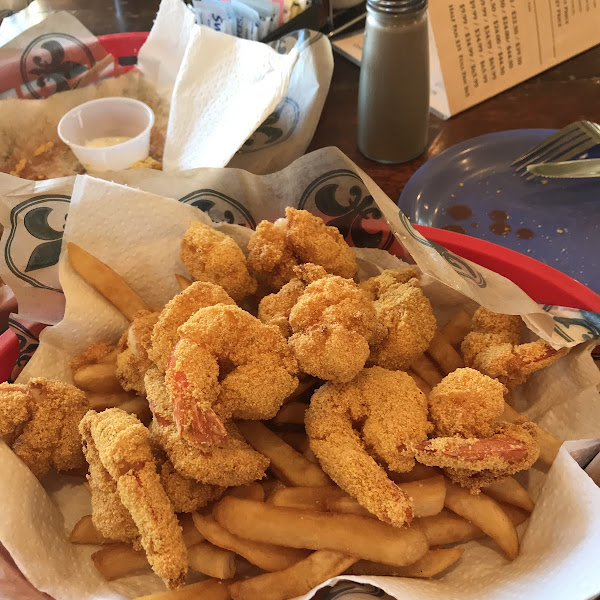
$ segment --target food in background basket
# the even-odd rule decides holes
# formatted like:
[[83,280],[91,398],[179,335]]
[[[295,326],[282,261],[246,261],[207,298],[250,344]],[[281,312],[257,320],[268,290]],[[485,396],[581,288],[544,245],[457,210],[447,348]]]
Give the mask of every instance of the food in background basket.
[[[111,580],[151,566],[171,588],[182,585],[187,568],[224,581],[233,600],[283,600],[306,593],[326,579],[344,573],[423,577],[438,575],[461,558],[462,549],[435,547],[490,536],[510,559],[517,556],[519,544],[515,528],[534,507],[529,495],[510,475],[529,468],[538,456],[550,464],[560,443],[505,404],[509,392],[502,382],[467,366],[456,349],[484,321],[505,319],[480,309],[473,318],[460,311],[438,332],[431,305],[419,285],[419,273],[414,267],[387,272],[356,285],[356,259],[339,233],[305,211],[287,209],[287,220],[258,226],[247,262],[239,247],[224,234],[197,237],[198,224],[193,222],[182,240],[182,253],[198,281],[180,277],[182,290],[160,310],[154,312],[116,272],[76,245],[68,244],[68,257],[74,269],[132,322],[118,344],[94,344],[71,363],[75,383],[83,388],[92,409],[79,424],[89,465],[92,515],[78,522],[70,536],[73,543],[104,544],[91,558],[101,574]],[[261,299],[257,317],[235,303],[222,284],[248,308],[255,289],[230,283],[253,281],[249,273],[278,291]],[[349,359],[336,355],[327,342],[348,335]],[[228,278],[207,267],[227,253]],[[196,584],[155,598],[184,598],[196,592]],[[221,598],[224,587],[212,581],[197,589]],[[303,336],[315,338],[308,350],[296,341]],[[331,358],[335,366],[353,369],[331,373]],[[25,394],[23,385],[13,393]]]

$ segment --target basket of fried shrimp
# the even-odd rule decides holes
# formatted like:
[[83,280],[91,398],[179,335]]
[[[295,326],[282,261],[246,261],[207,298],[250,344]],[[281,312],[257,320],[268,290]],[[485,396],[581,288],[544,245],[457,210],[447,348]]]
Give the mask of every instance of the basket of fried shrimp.
[[[535,504],[525,485],[534,470],[545,478],[563,443],[514,408],[514,400],[531,379],[577,352],[531,337],[519,316],[496,313],[470,302],[438,322],[434,303],[425,292],[421,270],[403,262],[361,277],[360,261],[337,230],[307,211],[287,207],[284,219],[260,222],[242,247],[227,232],[200,218],[187,220],[176,250],[182,269],[170,274],[179,291],[159,307],[139,294],[120,270],[94,254],[83,238],[63,244],[63,261],[78,284],[119,314],[120,335],[108,334],[71,357],[65,382],[37,376],[0,386],[2,435],[14,454],[42,482],[49,471],[63,472],[88,512],[65,525],[72,552],[84,552],[91,572],[106,582],[103,597],[137,596],[118,582],[140,581],[154,572],[154,592],[146,600],[286,600],[304,596],[334,578],[373,582],[396,595],[416,589],[420,598],[448,595],[444,579],[460,566],[466,547],[476,569],[479,555],[493,557],[486,581],[502,581],[501,569],[513,562],[525,571],[541,557],[521,558],[519,535],[526,531]],[[562,450],[562,462],[575,462]]]

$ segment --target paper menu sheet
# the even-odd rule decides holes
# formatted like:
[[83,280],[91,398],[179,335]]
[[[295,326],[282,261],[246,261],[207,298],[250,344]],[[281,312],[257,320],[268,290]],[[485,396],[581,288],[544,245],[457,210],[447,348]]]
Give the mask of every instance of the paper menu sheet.
[[[499,93],[571,57],[600,43],[600,0],[434,0],[429,3],[431,88],[430,101],[431,110],[443,118],[447,118]],[[332,42],[334,49],[360,65],[364,32],[358,32]]]

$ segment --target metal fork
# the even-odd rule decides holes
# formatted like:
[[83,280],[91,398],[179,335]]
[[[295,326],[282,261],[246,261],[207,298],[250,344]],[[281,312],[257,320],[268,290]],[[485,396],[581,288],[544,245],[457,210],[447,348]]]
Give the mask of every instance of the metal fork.
[[528,173],[527,166],[531,164],[558,161],[565,161],[577,156],[600,143],[600,125],[589,121],[577,121],[563,128],[534,147],[516,159],[511,164],[521,176],[531,180],[536,176]]

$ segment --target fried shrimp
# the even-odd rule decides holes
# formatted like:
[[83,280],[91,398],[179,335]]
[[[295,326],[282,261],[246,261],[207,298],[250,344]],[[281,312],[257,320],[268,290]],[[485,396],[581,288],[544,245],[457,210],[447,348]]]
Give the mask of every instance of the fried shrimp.
[[99,462],[115,482],[118,495],[123,505],[130,514],[138,532],[139,540],[153,569],[165,582],[170,589],[176,589],[184,584],[187,571],[187,553],[179,524],[171,503],[160,482],[152,452],[148,430],[134,417],[119,409],[109,409],[99,413],[90,410],[82,419],[79,427],[88,458]]
[[250,419],[268,419],[274,417],[285,399],[298,386],[296,358],[276,327],[266,326],[250,314],[235,306],[219,304],[196,311],[178,330],[181,339],[174,348],[166,373],[165,380],[172,402],[174,418],[179,435],[192,444],[201,445],[220,444],[227,436],[222,420],[231,418]]
[[557,350],[541,339],[530,343],[521,344],[521,336],[522,322],[520,316],[495,313],[481,306],[472,317],[472,330],[464,339],[461,346],[466,365],[472,367],[510,387],[523,383],[534,372],[550,365],[569,352],[568,348]]
[[301,371],[322,379],[344,384],[353,379],[364,366],[370,354],[370,344],[377,342],[386,332],[378,324],[373,303],[367,294],[360,290],[354,281],[336,276],[329,276],[313,282],[308,285],[290,312],[289,321],[293,334],[289,339],[289,343],[297,358]]
[[162,372],[166,371],[169,359],[174,348],[179,339],[178,328],[186,322],[197,310],[220,303],[234,305],[235,303],[222,287],[213,283],[197,281],[193,283],[183,291],[172,298],[160,313],[151,335],[151,346],[148,352],[150,357]]
[[267,292],[277,291],[294,277],[294,267],[303,263],[312,263],[322,266],[327,273],[351,279],[357,274],[356,257],[336,227],[327,227],[321,219],[304,210],[299,210],[287,207],[285,219],[280,219],[273,223],[262,221],[250,239],[248,247],[248,268]]
[[26,385],[0,383],[0,433],[11,445],[14,452],[40,480],[53,467],[60,472],[85,467],[85,460],[82,452],[77,428],[79,421],[89,408],[84,392],[71,385],[57,381],[50,381],[44,378],[33,378]]
[[415,464],[413,445],[426,440],[431,427],[427,419],[427,400],[409,375],[403,372],[389,371],[380,367],[373,367],[361,371],[351,382],[343,384],[327,383],[314,393],[305,421],[311,448],[319,460],[321,467],[341,488],[354,497],[365,508],[385,522],[400,526],[410,522],[413,516],[412,501],[388,476],[382,464],[392,471],[409,472]]
[[177,473],[183,477],[214,486],[225,486],[242,485],[263,478],[269,463],[268,459],[248,445],[235,426],[231,423],[226,426],[226,440],[220,445],[204,449],[189,443],[178,436],[174,421],[172,404],[162,374],[156,369],[147,371],[145,384],[148,392],[148,399],[154,415],[154,420],[149,427],[154,443],[163,450]]
[[117,357],[117,365],[116,374],[119,381],[124,390],[133,391],[140,395],[145,397],[144,378],[145,373],[153,364],[147,353],[151,348],[151,334],[160,313],[142,310],[136,314],[124,338],[119,345],[124,347]]
[[453,481],[477,493],[480,488],[498,481],[504,477],[529,468],[538,459],[539,449],[535,438],[534,425],[523,419],[521,423],[511,424],[499,421],[505,406],[504,397],[507,391],[501,383],[471,368],[460,368],[446,376],[429,394],[430,419],[434,425],[434,439],[415,445],[417,460],[425,465],[442,467]]
[[381,366],[388,369],[400,370],[406,369],[413,360],[427,350],[436,330],[436,322],[430,302],[421,290],[415,268],[384,271],[381,275],[367,280],[358,285],[362,290],[368,293],[374,302],[378,322],[387,329],[387,334],[376,344],[372,347],[368,364]]
[[249,274],[244,254],[232,238],[210,226],[198,221],[192,221],[181,242],[181,258],[189,272],[196,280],[209,282],[221,285],[230,297],[239,302],[247,296],[254,294],[257,288],[257,281]]

